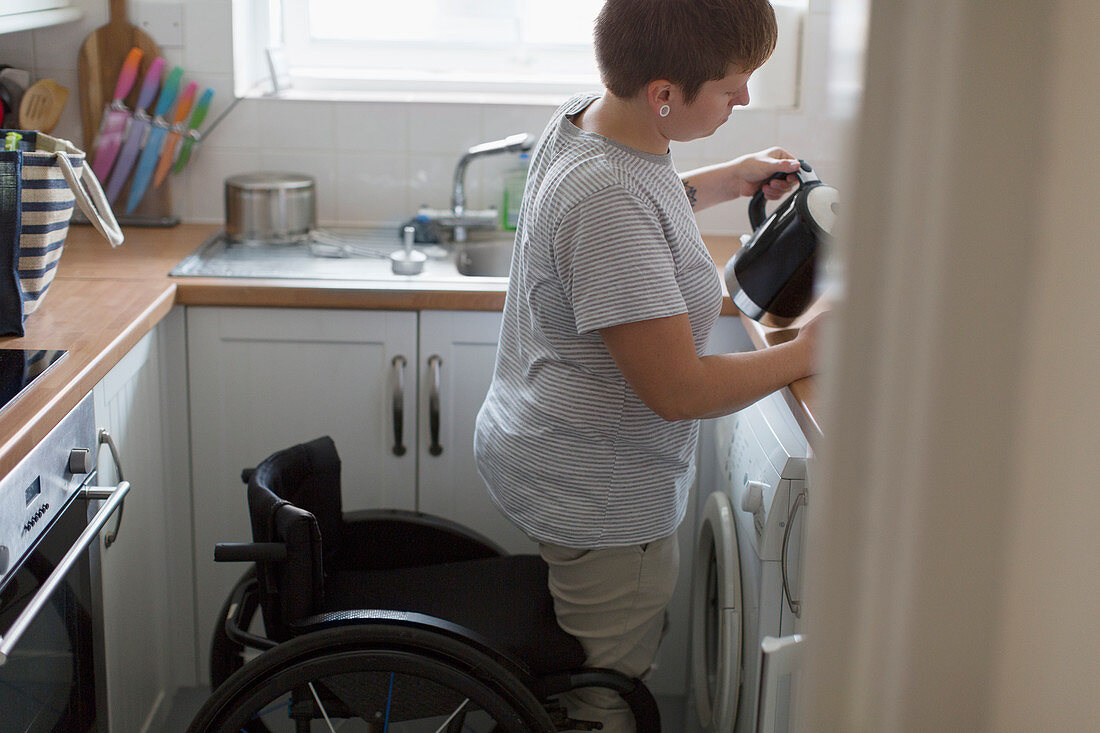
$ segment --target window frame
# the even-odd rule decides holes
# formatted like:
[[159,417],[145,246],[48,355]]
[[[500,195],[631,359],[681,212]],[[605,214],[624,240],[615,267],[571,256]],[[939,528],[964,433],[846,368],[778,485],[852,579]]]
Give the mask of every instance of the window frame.
[[[278,49],[276,57],[287,52],[289,39],[284,36],[284,21],[300,28],[309,0],[233,0],[234,91],[238,97],[263,97],[296,100],[410,102],[556,106],[577,92],[603,90],[594,70],[590,44],[580,50],[573,44],[541,45],[542,59],[532,65],[528,73],[494,73],[488,70],[510,51],[505,43],[493,50],[473,42],[464,45],[483,56],[483,68],[464,72],[411,73],[393,68],[338,66],[339,57],[355,55],[356,42],[328,41],[313,49],[313,53],[297,60],[289,57],[286,70],[290,84],[273,89],[270,79],[275,76],[267,49]],[[798,74],[797,65],[803,25],[800,18],[795,28],[798,38],[779,76],[785,90],[776,103],[772,94],[750,104],[750,108],[789,109],[798,108]],[[803,17],[807,11],[807,0],[776,0],[775,7],[797,8]],[[769,75],[771,61],[754,75],[754,85],[771,89],[776,80],[770,77],[765,86],[758,77]],[[439,68],[454,46],[429,52]],[[586,74],[576,70],[582,53],[593,71]],[[569,66],[571,70],[550,72],[547,66]]]

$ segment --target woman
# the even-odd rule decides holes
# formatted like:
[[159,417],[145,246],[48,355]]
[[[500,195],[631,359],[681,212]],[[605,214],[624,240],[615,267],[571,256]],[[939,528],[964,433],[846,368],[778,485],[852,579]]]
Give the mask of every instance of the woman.
[[[726,121],[735,106],[748,104],[747,79],[771,54],[777,37],[774,15],[768,0],[608,0],[595,21],[595,50],[606,92],[574,97],[556,112],[534,151],[519,221],[494,378],[476,424],[475,449],[479,469],[498,508],[538,543],[549,568],[549,584],[560,626],[580,640],[589,664],[640,677],[649,669],[657,649],[679,566],[674,532],[683,518],[693,478],[698,419],[731,413],[812,372],[815,324],[808,324],[792,342],[758,352],[701,356],[721,306],[721,283],[695,224],[693,211],[763,189],[767,198],[776,199],[794,185],[782,178],[767,183],[772,174],[794,172],[799,162],[778,147],[679,176],[669,154],[669,142],[707,137]],[[605,731],[633,731],[629,712],[614,693],[595,689],[574,692],[566,702],[572,719],[603,721]]]

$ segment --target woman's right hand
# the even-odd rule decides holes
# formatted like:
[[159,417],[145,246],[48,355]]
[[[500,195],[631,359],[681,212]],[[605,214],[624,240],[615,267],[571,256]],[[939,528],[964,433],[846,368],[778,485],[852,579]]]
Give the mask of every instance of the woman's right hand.
[[766,200],[776,200],[793,188],[796,180],[784,178],[770,179],[775,173],[793,174],[799,170],[800,161],[783,148],[773,147],[757,152],[741,156],[733,161],[737,179],[736,188],[738,195],[746,197],[753,196],[757,191],[763,189]]

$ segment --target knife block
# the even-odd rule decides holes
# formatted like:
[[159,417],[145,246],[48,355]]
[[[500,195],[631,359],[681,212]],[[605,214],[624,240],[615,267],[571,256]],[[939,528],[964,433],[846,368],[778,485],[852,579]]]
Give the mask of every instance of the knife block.
[[[78,83],[83,141],[83,148],[90,157],[105,106],[109,104],[124,61],[131,48],[136,46],[143,51],[136,83],[125,101],[127,107],[133,111],[139,91],[140,83],[153,60],[162,55],[159,46],[142,30],[126,22],[125,1],[111,0],[111,21],[88,36],[78,54]],[[141,202],[129,216],[123,214],[131,182],[126,183],[113,206],[120,225],[166,227],[178,225],[180,219],[172,214],[170,174],[159,187],[147,190]],[[74,214],[74,222],[83,223],[84,217]],[[106,188],[107,181],[100,182]]]

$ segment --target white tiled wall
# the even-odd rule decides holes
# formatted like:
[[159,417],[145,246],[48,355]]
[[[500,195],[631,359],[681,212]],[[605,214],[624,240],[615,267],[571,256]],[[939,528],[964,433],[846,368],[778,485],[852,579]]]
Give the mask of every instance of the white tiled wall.
[[[172,182],[173,213],[188,221],[218,222],[223,218],[222,181],[230,174],[254,170],[289,170],[313,175],[317,179],[319,215],[322,224],[396,223],[412,215],[419,205],[447,206],[454,165],[462,151],[471,145],[517,132],[540,133],[553,108],[532,106],[468,105],[247,100],[240,103],[205,143],[194,164]],[[829,0],[812,0],[805,20],[800,109],[792,111],[740,110],[711,138],[673,145],[673,154],[681,171],[773,145],[780,145],[815,164],[823,179],[839,186],[842,182],[841,145],[826,114],[825,94],[828,56]],[[81,21],[57,27],[0,36],[0,62],[29,69],[34,78],[53,77],[73,92],[55,135],[81,142],[75,65],[78,50],[87,34],[107,21],[107,0],[74,0],[86,13]],[[211,122],[232,100],[230,0],[182,0],[183,46],[163,48],[167,61],[184,66],[187,78],[217,90],[207,123]],[[479,208],[499,203],[501,172],[513,163],[501,157],[475,161],[468,170],[467,189],[469,205]],[[736,234],[748,229],[746,201],[736,201],[700,213],[699,220],[703,233]]]

